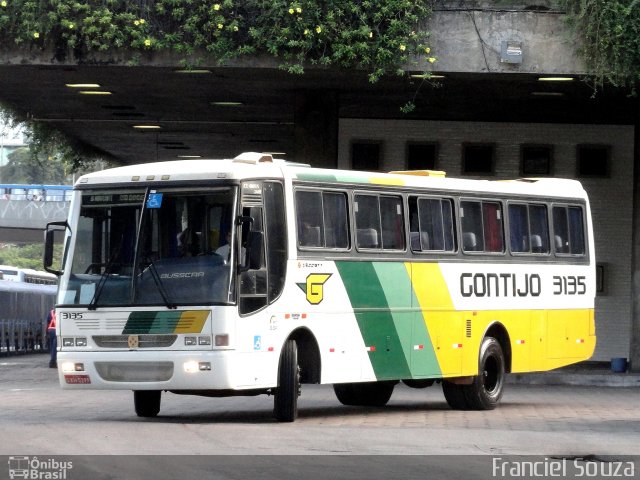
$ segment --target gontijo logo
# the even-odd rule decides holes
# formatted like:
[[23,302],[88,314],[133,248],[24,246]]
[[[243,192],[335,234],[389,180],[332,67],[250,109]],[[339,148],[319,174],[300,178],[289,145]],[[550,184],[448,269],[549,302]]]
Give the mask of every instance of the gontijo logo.
[[322,302],[324,295],[323,286],[332,274],[328,273],[314,273],[308,275],[305,283],[297,283],[301,290],[306,293],[306,298],[309,303],[313,305],[316,305]]

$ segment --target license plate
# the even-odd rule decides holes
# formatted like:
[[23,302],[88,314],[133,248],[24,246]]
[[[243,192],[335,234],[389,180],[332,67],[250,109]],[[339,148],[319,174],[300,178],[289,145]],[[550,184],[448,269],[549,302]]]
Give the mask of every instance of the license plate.
[[90,384],[91,382],[89,375],[65,375],[65,380],[67,384]]

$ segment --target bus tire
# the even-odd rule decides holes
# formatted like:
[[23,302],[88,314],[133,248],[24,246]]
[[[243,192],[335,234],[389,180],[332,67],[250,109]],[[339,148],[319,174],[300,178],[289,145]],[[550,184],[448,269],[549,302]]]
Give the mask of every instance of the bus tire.
[[465,395],[464,388],[466,386],[452,383],[445,380],[442,383],[443,392],[446,400],[448,404],[452,409],[459,410],[467,410],[468,406]]
[[141,390],[143,391],[134,391],[134,406],[136,414],[140,417],[156,417],[160,411],[161,397],[161,391]]
[[394,390],[395,382],[389,381],[371,382],[342,384],[334,384],[334,391],[338,400],[344,405],[351,406],[362,406],[381,407],[387,404]]
[[289,339],[285,344],[281,356],[278,372],[278,386],[275,390],[274,401],[274,417],[281,422],[293,422],[297,417],[297,400],[300,393],[300,368],[298,364],[298,355],[297,344],[295,340]]
[[504,382],[505,378],[505,358],[499,342],[494,337],[486,337],[483,341],[480,349],[478,374],[474,379],[472,385],[464,385],[464,394],[469,409],[476,410],[490,410],[495,409],[498,404],[503,393]]

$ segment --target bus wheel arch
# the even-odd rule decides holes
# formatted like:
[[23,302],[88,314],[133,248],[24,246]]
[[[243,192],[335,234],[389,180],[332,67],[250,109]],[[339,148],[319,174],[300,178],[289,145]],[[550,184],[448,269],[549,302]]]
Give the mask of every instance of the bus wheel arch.
[[296,341],[298,349],[298,361],[300,368],[300,384],[319,384],[321,379],[321,359],[320,350],[315,336],[306,328],[299,328],[291,333],[288,338]]
[[512,359],[512,353],[510,337],[505,326],[501,323],[495,320],[487,329],[483,337],[483,342],[486,337],[493,337],[499,344],[504,355],[505,365],[505,373],[511,373]]

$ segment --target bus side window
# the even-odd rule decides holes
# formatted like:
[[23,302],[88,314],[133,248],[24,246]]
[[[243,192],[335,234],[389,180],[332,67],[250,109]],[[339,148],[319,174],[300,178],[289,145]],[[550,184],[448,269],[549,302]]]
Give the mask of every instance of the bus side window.
[[319,191],[304,191],[300,190],[296,192],[296,213],[298,240],[298,246],[303,247],[320,247],[324,245],[323,233],[322,200],[322,193]]

